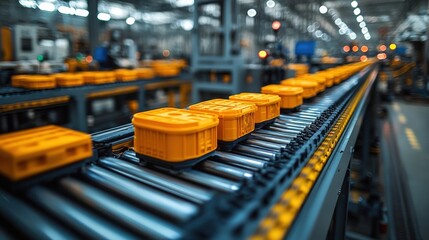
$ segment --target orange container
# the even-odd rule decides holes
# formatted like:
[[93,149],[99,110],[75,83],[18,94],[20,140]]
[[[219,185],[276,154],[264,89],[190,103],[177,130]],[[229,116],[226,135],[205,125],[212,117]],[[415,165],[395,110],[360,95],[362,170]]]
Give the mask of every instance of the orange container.
[[137,72],[135,70],[123,69],[117,69],[119,70],[115,70],[116,78],[119,81],[125,82],[126,81],[133,81],[137,80]]
[[79,161],[92,156],[92,143],[90,135],[61,127],[51,125],[0,135],[0,173],[13,181],[19,180],[69,164]]
[[181,163],[188,160],[193,160],[201,157],[213,151],[217,148],[217,128],[219,121],[216,115],[174,108],[163,108],[139,113],[134,115],[132,122],[135,128],[134,143],[134,148],[137,153],[145,156],[172,163]]
[[29,89],[48,89],[55,88],[56,86],[55,78],[51,76],[45,75],[27,75],[25,78],[23,77],[19,79],[19,83],[20,87],[26,88]]
[[112,83],[116,81],[116,76],[114,72],[112,71],[107,71],[103,72],[101,71],[97,71],[95,72],[83,72],[82,75],[86,84],[103,84]]
[[292,109],[302,105],[303,101],[303,93],[304,91],[302,87],[293,87],[271,84],[273,85],[268,85],[261,88],[261,92],[267,94],[271,94],[278,95],[281,99],[280,104],[280,108],[288,109]]
[[156,60],[158,61],[153,61],[152,64],[153,69],[156,76],[165,77],[176,76],[180,74],[180,67],[175,62],[171,61],[170,61]]
[[15,87],[22,87],[22,80],[26,78],[27,78],[28,75],[14,75],[13,77],[12,75],[11,81],[11,85]]
[[82,75],[74,73],[57,73],[59,74],[55,74],[51,75],[55,78],[57,86],[65,87],[80,86],[84,84],[84,80]]
[[280,115],[280,102],[281,98],[279,96],[266,94],[254,93],[241,93],[239,94],[233,95],[229,97],[230,100],[250,103],[254,103],[257,107],[255,114],[255,123],[261,123],[275,118]]
[[310,74],[303,76],[298,79],[302,80],[311,81],[318,83],[317,90],[318,93],[323,92],[326,88],[326,79],[324,77],[313,75],[315,74]]
[[149,68],[138,68],[134,70],[137,72],[137,77],[140,79],[150,79],[154,78],[154,74],[155,76],[153,69]]
[[226,142],[231,142],[235,141],[253,131],[255,127],[255,113],[257,109],[256,105],[251,103],[247,103],[239,102],[223,99],[215,99],[206,101],[189,106],[189,109],[201,112],[217,114],[219,118],[218,135],[218,140]]
[[310,98],[316,96],[317,93],[318,83],[316,83],[311,81],[299,80],[283,80],[282,82],[281,80],[281,85],[288,86],[298,87],[302,87],[304,91],[303,94],[303,98]]

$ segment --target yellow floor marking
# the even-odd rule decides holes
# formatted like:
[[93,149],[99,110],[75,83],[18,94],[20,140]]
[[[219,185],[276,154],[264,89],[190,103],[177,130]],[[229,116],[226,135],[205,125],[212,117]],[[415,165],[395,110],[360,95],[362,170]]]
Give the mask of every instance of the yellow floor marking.
[[398,103],[394,102],[396,103],[393,103],[393,109],[397,112],[401,111],[400,110],[400,107]]
[[405,128],[405,133],[411,146],[414,150],[421,150],[421,148],[420,144],[413,131],[411,128]]
[[398,119],[401,124],[405,124],[407,121],[406,117],[402,114],[399,114]]

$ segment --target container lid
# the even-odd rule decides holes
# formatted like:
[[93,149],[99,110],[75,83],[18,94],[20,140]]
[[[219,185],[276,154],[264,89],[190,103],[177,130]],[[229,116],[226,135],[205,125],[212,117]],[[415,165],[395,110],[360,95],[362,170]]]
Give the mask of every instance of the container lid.
[[248,103],[233,101],[225,99],[214,99],[195,104],[190,106],[189,109],[199,111],[213,113],[217,114],[219,118],[225,118],[239,117],[245,114],[248,114],[256,111],[257,109],[256,105],[252,103]]
[[281,84],[287,86],[297,86],[305,88],[312,87],[317,87],[318,85],[318,83],[312,81],[300,80],[285,80],[281,81]]
[[203,130],[208,128],[217,126],[219,122],[217,115],[208,113],[203,113],[189,110],[173,108],[162,108],[158,109],[152,110],[134,114],[132,121],[135,127],[142,127],[164,132],[180,133],[194,131]]
[[263,93],[270,94],[274,94],[282,96],[289,96],[301,94],[303,93],[303,88],[301,87],[283,86],[284,85],[271,84],[273,85],[268,85],[261,88],[261,92]]
[[258,106],[266,105],[275,103],[280,102],[281,98],[275,95],[256,93],[241,93],[235,95],[229,96],[229,99],[232,100],[247,102],[256,104]]
[[51,76],[47,75],[28,75],[28,77],[26,78],[19,79],[22,81],[27,82],[25,81],[34,82],[39,82],[52,81],[56,80]]
[[52,75],[57,80],[82,80],[83,78],[84,77],[80,74],[72,73],[60,73]]

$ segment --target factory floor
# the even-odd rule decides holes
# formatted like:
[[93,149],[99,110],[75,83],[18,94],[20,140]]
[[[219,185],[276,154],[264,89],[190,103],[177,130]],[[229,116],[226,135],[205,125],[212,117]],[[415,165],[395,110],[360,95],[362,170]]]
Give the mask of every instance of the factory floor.
[[397,147],[397,151],[403,170],[405,183],[408,187],[410,198],[410,202],[414,210],[420,235],[424,239],[429,239],[429,190],[428,186],[429,182],[429,116],[429,104],[419,103],[401,100],[395,100],[391,103],[386,105],[388,112],[389,121],[394,131],[393,135],[396,141]]

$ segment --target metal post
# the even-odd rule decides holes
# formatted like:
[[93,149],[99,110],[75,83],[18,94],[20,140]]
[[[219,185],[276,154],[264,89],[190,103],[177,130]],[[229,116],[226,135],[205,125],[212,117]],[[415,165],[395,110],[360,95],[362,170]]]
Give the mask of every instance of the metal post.
[[348,203],[349,196],[350,180],[350,163],[349,163],[343,182],[338,198],[331,224],[328,234],[326,239],[345,239],[347,221]]
[[[425,94],[429,94],[429,88],[428,84],[429,80],[429,26],[428,24],[426,31],[427,38],[426,40],[425,47],[423,64],[424,64],[423,68],[424,76],[424,84]],[[428,12],[429,10],[429,0],[428,2]]]
[[98,12],[98,0],[87,0],[89,14],[87,20],[88,33],[89,41],[89,48],[90,54],[93,54],[96,47],[97,47],[98,43],[98,39],[99,33],[98,34],[99,26],[99,22],[97,18]]

